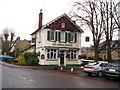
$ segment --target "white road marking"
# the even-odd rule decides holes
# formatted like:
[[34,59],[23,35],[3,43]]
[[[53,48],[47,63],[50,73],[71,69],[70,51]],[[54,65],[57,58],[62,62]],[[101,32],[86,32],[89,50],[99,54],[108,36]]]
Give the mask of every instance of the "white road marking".
[[25,80],[26,78],[27,80],[27,78],[19,76],[16,77],[18,77]]
[[[16,77],[26,80],[27,78],[19,76]],[[32,82],[36,83],[36,81],[31,79],[27,79],[31,82]]]
[[25,77],[21,78],[24,79],[24,80],[28,78],[23,78]]
[[31,79],[28,80],[35,83],[37,82]]

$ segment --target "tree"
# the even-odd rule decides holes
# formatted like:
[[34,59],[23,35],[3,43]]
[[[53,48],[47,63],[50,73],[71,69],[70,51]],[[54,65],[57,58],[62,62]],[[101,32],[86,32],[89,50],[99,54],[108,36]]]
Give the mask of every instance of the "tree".
[[100,4],[101,7],[99,8],[103,9],[101,10],[105,12],[102,12],[102,15],[104,27],[103,26],[106,40],[104,41],[106,41],[105,46],[105,50],[106,48],[108,62],[111,62],[112,60],[112,55],[111,54],[113,50],[115,50],[117,45],[120,45],[118,44],[119,40],[118,42],[117,40],[113,42],[114,33],[116,29],[116,23],[114,23],[118,20],[115,21],[114,16],[113,18],[113,14],[117,11],[115,11],[113,5],[114,7],[114,2],[111,0],[109,1],[107,1],[101,2],[101,6]]
[[[92,33],[93,39],[93,43],[95,55],[95,61],[98,61],[99,59],[99,44],[101,40],[103,35],[103,30],[104,32],[103,27],[103,19],[101,19],[102,17],[102,15],[101,15],[103,11],[101,9],[99,5],[101,4],[99,3],[101,2],[92,0],[92,3],[91,0],[86,0],[88,1],[80,2],[75,2],[74,7],[76,9],[72,12],[71,13],[72,18],[74,17],[76,21],[80,21],[81,22],[80,25],[81,29],[84,25],[85,27],[87,26],[90,30]],[[84,15],[81,15],[81,13],[84,13]]]
[[7,53],[5,54],[10,55],[10,52],[13,47],[18,39],[18,36],[15,40],[15,33],[11,31],[13,30],[11,30],[6,28],[6,29],[3,30],[3,35],[1,36],[2,48],[2,52],[3,54]]
[[116,5],[113,1],[113,5],[114,11],[112,14],[112,18],[113,17],[115,22],[117,26],[116,28],[120,29],[120,0]]

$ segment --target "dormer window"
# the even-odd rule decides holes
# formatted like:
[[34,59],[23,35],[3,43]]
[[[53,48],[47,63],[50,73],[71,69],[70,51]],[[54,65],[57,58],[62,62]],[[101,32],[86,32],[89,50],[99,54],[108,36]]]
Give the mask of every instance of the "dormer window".
[[65,28],[65,23],[61,23],[61,28]]

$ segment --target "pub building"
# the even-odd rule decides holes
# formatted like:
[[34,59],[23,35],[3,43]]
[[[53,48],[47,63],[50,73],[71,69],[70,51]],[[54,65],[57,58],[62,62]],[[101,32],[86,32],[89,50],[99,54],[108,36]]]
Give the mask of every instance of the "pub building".
[[55,65],[62,66],[71,65],[75,65],[79,64],[79,58],[78,58],[80,53],[81,43],[81,33],[83,33],[83,32],[80,28],[74,21],[69,18],[67,14],[64,14],[58,17],[44,25],[42,25],[43,14],[41,9],[40,11],[39,18],[39,22],[38,29],[31,34],[32,40],[32,44],[34,47],[35,52],[39,53],[39,65]]

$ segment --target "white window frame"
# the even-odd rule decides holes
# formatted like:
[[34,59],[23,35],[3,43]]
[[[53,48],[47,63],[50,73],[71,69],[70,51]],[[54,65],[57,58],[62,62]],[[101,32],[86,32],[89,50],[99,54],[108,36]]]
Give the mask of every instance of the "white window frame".
[[[50,41],[55,41],[55,31],[50,31]],[[51,32],[54,32],[54,40],[51,40]]]
[[[75,57],[74,59],[75,56],[76,54],[77,56],[77,51],[75,50],[72,51],[74,52],[71,51],[73,50],[70,50],[69,49],[68,53],[70,57],[69,58],[71,60],[77,60],[76,59]],[[72,57],[71,52],[72,54],[73,52],[73,56],[73,59],[71,57]]]
[[[57,58],[57,51],[56,49],[48,49],[47,50],[47,60],[56,60]],[[51,59],[51,54],[53,51],[53,57]],[[48,59],[48,55],[49,53],[49,58]],[[54,51],[55,50],[56,50],[56,52]],[[55,58],[54,59],[54,57],[55,57]],[[49,50],[49,52],[48,51]]]
[[86,36],[85,38],[85,42],[90,42],[90,37]]
[[61,37],[60,35],[61,39],[60,41],[65,42],[65,32],[61,32]]
[[[75,33],[70,33],[70,42],[75,42]],[[71,35],[73,35],[73,40],[71,40]]]
[[61,28],[65,28],[65,23],[61,23]]

